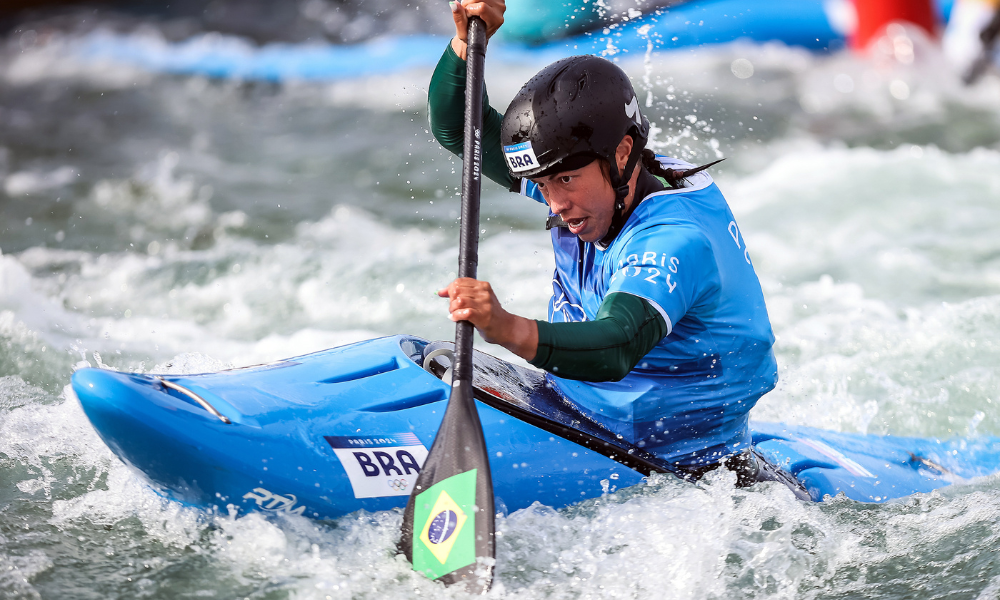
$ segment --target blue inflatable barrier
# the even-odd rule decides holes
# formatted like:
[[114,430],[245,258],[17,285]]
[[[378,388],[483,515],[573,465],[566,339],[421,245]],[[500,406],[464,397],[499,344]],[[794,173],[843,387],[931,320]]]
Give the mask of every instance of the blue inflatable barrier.
[[[568,55],[610,53],[629,55],[645,53],[651,44],[653,51],[667,51],[744,40],[760,43],[774,41],[822,52],[839,49],[845,45],[844,33],[836,30],[829,17],[829,0],[772,0],[750,4],[739,0],[695,0],[648,12],[636,18],[568,37],[552,36],[556,31],[575,31],[561,26],[571,16],[581,15],[581,22],[596,24],[593,19],[585,20],[579,3],[547,3],[540,5],[513,2],[500,38],[491,43],[490,63],[547,63]],[[156,72],[207,76],[214,78],[269,81],[327,81],[398,72],[413,68],[432,68],[442,53],[449,38],[429,35],[387,36],[356,45],[310,44],[270,44],[259,47],[240,39],[209,33],[176,44],[144,34],[123,35],[100,31],[80,39],[73,48],[78,59],[125,64]],[[949,14],[953,0],[940,0],[937,4],[943,20]]]

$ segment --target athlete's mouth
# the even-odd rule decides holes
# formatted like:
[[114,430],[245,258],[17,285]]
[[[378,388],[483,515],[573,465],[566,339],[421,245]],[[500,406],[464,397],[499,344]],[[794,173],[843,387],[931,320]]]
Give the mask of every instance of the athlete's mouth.
[[581,230],[588,219],[586,216],[582,218],[574,219],[564,219],[569,228],[572,233],[577,233]]

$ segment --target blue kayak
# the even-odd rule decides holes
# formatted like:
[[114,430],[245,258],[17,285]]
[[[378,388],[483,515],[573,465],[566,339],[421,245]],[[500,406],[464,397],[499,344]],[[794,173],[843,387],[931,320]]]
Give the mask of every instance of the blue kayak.
[[[198,375],[143,375],[88,368],[74,374],[71,384],[89,420],[113,452],[142,475],[161,494],[186,504],[222,512],[276,511],[330,519],[361,509],[375,511],[403,507],[440,423],[449,394],[446,346],[410,336],[391,336],[258,366]],[[537,371],[519,368],[477,351],[474,387],[489,455],[497,506],[513,511],[537,503],[559,507],[641,482],[648,473],[670,470],[655,457],[626,443],[584,416]],[[799,480],[814,501],[841,494],[861,502],[882,502],[993,472],[1000,463],[1000,439],[991,437],[948,441],[853,434],[755,422],[752,435],[759,454]]]

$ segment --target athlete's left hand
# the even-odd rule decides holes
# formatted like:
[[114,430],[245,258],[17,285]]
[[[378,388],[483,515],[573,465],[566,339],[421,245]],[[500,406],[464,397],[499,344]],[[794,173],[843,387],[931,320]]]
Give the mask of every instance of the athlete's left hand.
[[456,33],[451,42],[453,49],[462,60],[466,60],[467,54],[467,30],[469,17],[476,16],[482,18],[486,26],[487,41],[501,27],[504,21],[505,4],[504,0],[455,0],[450,3],[456,29]]
[[537,351],[538,336],[536,323],[532,320],[510,313],[504,309],[489,283],[469,278],[458,278],[438,292],[438,296],[449,298],[449,311],[451,320],[456,322],[465,320],[471,322],[486,342],[500,345],[527,360],[533,359]]

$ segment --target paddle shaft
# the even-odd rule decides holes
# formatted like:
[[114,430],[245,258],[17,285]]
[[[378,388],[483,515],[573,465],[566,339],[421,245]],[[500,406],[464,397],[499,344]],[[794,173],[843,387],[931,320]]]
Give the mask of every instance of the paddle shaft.
[[[477,278],[479,234],[482,163],[482,137],[485,45],[486,39],[484,22],[478,17],[470,17],[468,31],[467,72],[465,113],[461,221],[459,256],[459,277]],[[471,384],[473,379],[472,356],[474,336],[474,327],[470,321],[458,321],[456,329],[456,363],[453,374],[453,381],[468,383],[471,398]]]

